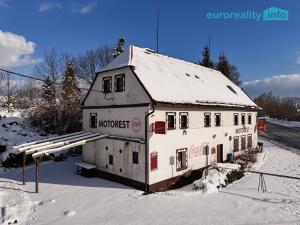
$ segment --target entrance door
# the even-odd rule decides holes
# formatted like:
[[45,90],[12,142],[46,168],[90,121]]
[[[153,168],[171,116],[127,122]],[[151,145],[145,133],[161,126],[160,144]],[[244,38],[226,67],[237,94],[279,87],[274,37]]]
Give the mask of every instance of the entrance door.
[[217,163],[222,163],[223,161],[223,144],[219,144],[218,146],[217,144]]

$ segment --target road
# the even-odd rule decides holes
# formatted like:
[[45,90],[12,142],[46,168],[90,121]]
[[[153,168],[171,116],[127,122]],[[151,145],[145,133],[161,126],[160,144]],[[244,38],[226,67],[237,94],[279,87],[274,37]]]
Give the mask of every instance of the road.
[[267,122],[267,128],[265,133],[260,132],[259,135],[266,138],[277,141],[286,145],[297,149],[300,151],[300,128],[290,127]]

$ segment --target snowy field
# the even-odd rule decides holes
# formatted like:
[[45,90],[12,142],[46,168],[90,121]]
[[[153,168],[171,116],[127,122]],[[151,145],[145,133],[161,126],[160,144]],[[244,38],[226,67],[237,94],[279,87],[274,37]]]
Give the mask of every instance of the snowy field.
[[[2,173],[0,183],[0,204],[3,224],[17,220],[17,224],[34,224],[45,225],[56,224],[73,225],[104,224],[109,225],[132,224],[160,224],[164,225],[171,224],[223,224],[234,224],[238,225],[245,224],[276,224],[280,225],[287,224],[300,224],[300,181],[266,176],[267,193],[257,192],[258,180],[258,174],[249,174],[240,180],[217,192],[204,194],[200,191],[193,191],[190,185],[178,190],[147,195],[143,195],[143,192],[123,185],[98,178],[86,178],[76,175],[74,163],[81,159],[77,157],[63,162],[44,162],[41,166],[41,182],[39,195],[34,193],[34,166],[28,166],[28,182],[26,186],[21,185],[21,169],[14,169]],[[268,142],[264,140],[265,153],[255,168],[257,170],[300,177],[300,156]]]
[[293,121],[281,120],[269,118],[267,120],[272,123],[273,123],[285,126],[291,127],[295,127],[300,128],[300,121]]

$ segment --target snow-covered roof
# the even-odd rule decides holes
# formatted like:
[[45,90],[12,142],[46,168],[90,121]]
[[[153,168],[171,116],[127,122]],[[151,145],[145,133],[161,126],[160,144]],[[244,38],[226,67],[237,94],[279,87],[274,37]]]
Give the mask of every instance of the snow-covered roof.
[[141,48],[134,46],[130,46],[109,64],[100,71],[101,72],[128,66],[133,66],[135,73],[154,101],[171,103],[207,105],[222,106],[257,107],[255,103],[245,94],[243,90],[232,82],[221,73],[218,71],[201,66],[196,64],[159,54],[152,50],[145,48]]

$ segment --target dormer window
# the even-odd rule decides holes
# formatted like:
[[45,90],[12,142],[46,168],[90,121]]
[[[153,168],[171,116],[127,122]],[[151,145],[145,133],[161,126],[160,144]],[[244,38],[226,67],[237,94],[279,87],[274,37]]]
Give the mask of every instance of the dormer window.
[[103,77],[102,84],[102,89],[103,93],[111,93],[112,91],[112,78],[110,77]]
[[119,74],[121,75],[116,75],[114,79],[114,88],[115,92],[121,92],[125,91],[125,75],[123,74]]

